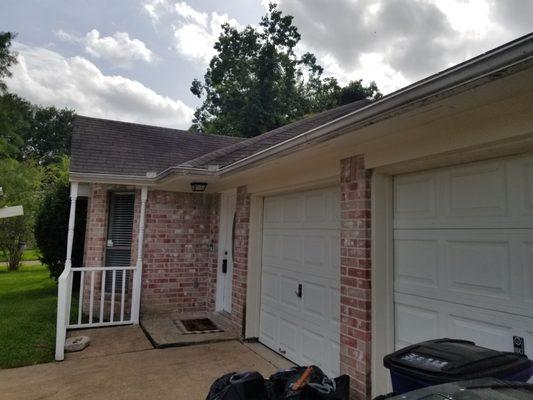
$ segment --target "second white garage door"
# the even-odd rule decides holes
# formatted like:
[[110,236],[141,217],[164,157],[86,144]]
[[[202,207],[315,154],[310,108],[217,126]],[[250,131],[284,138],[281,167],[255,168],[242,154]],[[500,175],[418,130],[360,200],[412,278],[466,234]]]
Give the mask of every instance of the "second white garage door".
[[264,207],[260,331],[260,341],[299,365],[314,364],[320,366],[328,375],[335,376],[339,374],[339,326],[340,298],[339,293],[340,271],[340,197],[338,187],[265,198]]
[[399,176],[394,179],[395,204],[394,209],[395,325],[396,348],[430,338],[444,337],[461,338],[472,340],[483,346],[509,351],[513,351],[513,336],[525,338],[525,352],[533,358],[533,157],[529,155],[489,161]]

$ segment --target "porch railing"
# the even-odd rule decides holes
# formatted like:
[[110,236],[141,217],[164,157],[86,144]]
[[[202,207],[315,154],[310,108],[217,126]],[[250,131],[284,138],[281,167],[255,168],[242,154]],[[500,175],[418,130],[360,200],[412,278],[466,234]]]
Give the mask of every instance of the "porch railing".
[[[134,293],[137,289],[134,284],[136,278],[137,270],[136,266],[120,266],[118,267],[86,267],[65,269],[58,280],[58,314],[57,318],[58,328],[58,343],[64,343],[67,329],[73,329],[124,325],[136,323],[136,314],[134,298]],[[59,349],[63,353],[63,348]]]
[[78,193],[78,182],[71,182],[71,202],[67,240],[67,252],[64,270],[58,280],[58,292],[55,359],[59,361],[64,360],[64,352],[67,329],[98,327],[132,324],[139,324],[139,319],[142,265],[142,257],[144,230],[145,213],[148,190],[146,186],[141,187],[141,202],[137,241],[137,258],[134,266],[71,267],[72,246],[74,238],[74,229],[76,205],[76,200]]

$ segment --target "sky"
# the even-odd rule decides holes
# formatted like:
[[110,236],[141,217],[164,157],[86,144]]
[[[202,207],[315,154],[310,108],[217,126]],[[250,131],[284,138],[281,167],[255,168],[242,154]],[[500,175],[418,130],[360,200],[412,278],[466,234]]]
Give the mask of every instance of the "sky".
[[[7,80],[9,90],[43,106],[68,107],[83,115],[186,129],[190,126],[194,110],[202,102],[189,91],[193,78],[202,78],[214,51],[213,46],[220,32],[220,25],[227,22],[237,27],[256,25],[266,10],[268,0],[6,0],[0,0],[0,30],[18,33],[12,48],[18,53],[18,64],[12,68],[13,77]],[[532,31],[533,23],[533,0],[278,0],[279,7],[284,13],[292,15],[302,37],[296,52],[312,51],[325,70],[324,76],[334,76],[342,85],[359,78],[368,83],[375,80],[382,93],[387,94]]]

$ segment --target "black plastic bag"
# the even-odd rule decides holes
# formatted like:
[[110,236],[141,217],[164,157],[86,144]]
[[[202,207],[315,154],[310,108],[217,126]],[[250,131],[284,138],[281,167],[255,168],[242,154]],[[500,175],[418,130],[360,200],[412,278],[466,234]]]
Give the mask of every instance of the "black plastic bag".
[[267,386],[263,377],[260,373],[254,371],[238,372],[233,372],[225,375],[217,379],[212,385],[206,400],[268,400],[269,396],[267,392]]
[[335,379],[330,379],[317,367],[313,365],[311,374],[307,382],[300,391],[292,391],[292,385],[297,381],[307,368],[305,367],[296,367],[279,371],[270,376],[269,381],[271,385],[271,400],[349,400],[349,378],[346,374]]

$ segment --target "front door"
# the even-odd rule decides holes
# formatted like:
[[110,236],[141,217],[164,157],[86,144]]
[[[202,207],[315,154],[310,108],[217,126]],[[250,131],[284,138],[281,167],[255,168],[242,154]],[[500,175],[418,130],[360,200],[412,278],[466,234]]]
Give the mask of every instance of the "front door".
[[234,191],[225,192],[221,194],[220,215],[218,258],[217,287],[216,310],[231,313],[232,282],[233,278],[233,244],[236,204],[236,192]]

